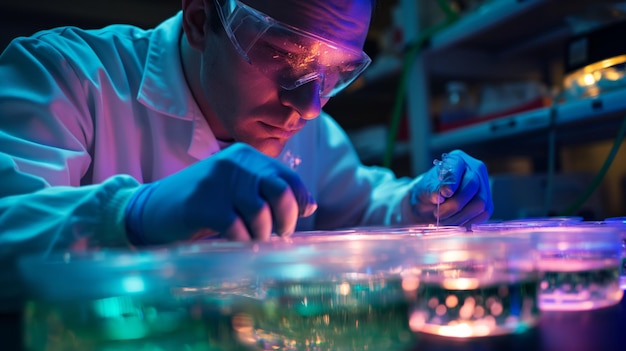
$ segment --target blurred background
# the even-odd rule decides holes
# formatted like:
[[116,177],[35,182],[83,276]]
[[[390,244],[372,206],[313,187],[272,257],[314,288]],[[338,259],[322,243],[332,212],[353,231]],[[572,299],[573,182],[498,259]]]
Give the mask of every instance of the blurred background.
[[[623,1],[597,0],[384,0],[378,2],[365,49],[374,62],[363,76],[348,89],[330,101],[325,108],[347,131],[364,163],[392,168],[400,176],[414,176],[428,169],[434,159],[454,149],[461,149],[486,162],[490,173],[495,204],[494,219],[509,219],[553,215],[577,215],[589,220],[626,215],[626,152],[621,148],[626,110],[626,41],[623,37],[626,6]],[[114,23],[127,23],[149,29],[180,10],[180,0],[110,0],[106,1],[44,0],[16,1],[0,0],[0,48],[4,48],[14,37],[32,34],[39,30],[66,25],[95,28]]]

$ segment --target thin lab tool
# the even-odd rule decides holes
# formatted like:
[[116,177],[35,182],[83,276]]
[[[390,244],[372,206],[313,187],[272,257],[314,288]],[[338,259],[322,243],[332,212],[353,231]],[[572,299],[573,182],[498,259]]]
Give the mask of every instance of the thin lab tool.
[[[438,181],[437,192],[440,197],[442,196],[441,191],[441,187],[444,183],[443,182],[445,177],[451,170],[450,166],[445,162],[448,157],[448,153],[443,153],[440,160],[436,159],[432,162],[437,168],[438,177]],[[436,226],[439,227],[440,219],[440,204],[442,201],[438,197],[437,202]]]
[[287,150],[283,157],[283,163],[287,165],[288,167],[294,171],[295,171],[302,161],[300,157],[301,156],[296,155],[289,150]]

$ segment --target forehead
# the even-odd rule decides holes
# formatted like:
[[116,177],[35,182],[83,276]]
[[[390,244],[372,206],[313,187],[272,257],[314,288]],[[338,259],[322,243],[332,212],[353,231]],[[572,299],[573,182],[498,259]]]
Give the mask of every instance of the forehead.
[[242,2],[266,14],[279,21],[339,43],[360,50],[365,40],[369,26],[371,14],[371,0],[262,0],[242,0]]

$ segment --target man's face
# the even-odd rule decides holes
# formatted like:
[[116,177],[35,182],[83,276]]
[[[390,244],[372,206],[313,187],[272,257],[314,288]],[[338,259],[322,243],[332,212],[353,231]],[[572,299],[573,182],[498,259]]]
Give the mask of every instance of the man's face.
[[[202,58],[201,77],[204,95],[214,112],[213,116],[207,116],[208,122],[219,139],[230,140],[247,143],[269,156],[277,156],[282,150],[286,142],[304,126],[306,121],[317,117],[329,98],[320,98],[319,91],[320,84],[317,79],[291,90],[283,89],[276,80],[263,73],[245,60],[236,50],[224,31],[220,29],[217,35],[212,32],[208,35]],[[280,2],[268,0],[243,0],[245,4],[272,17],[278,21],[322,37],[354,51],[360,52],[367,34],[371,11],[371,2],[367,0],[281,0]],[[269,46],[281,41],[280,38],[270,38]]]

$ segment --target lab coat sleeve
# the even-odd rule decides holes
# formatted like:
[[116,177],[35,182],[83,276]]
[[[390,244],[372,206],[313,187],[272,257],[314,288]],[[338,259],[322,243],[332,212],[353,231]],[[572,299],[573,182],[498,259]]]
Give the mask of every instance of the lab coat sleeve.
[[316,228],[325,230],[357,226],[386,225],[396,225],[416,223],[418,219],[413,213],[409,204],[409,191],[416,181],[407,177],[397,178],[392,171],[386,168],[374,166],[366,166],[362,164],[348,137],[341,127],[329,116],[323,114],[320,128],[319,153],[321,169],[319,173],[318,198],[319,207],[316,220]]
[[6,307],[23,292],[17,269],[18,259],[25,255],[46,255],[52,252],[84,248],[122,246],[127,245],[124,226],[124,206],[139,185],[135,179],[122,175],[112,177],[100,184],[81,186],[81,178],[88,172],[91,159],[88,150],[93,136],[91,116],[87,97],[71,66],[63,56],[49,45],[35,38],[14,41],[0,56],[0,145],[0,265],[4,268],[0,278],[0,308]]

